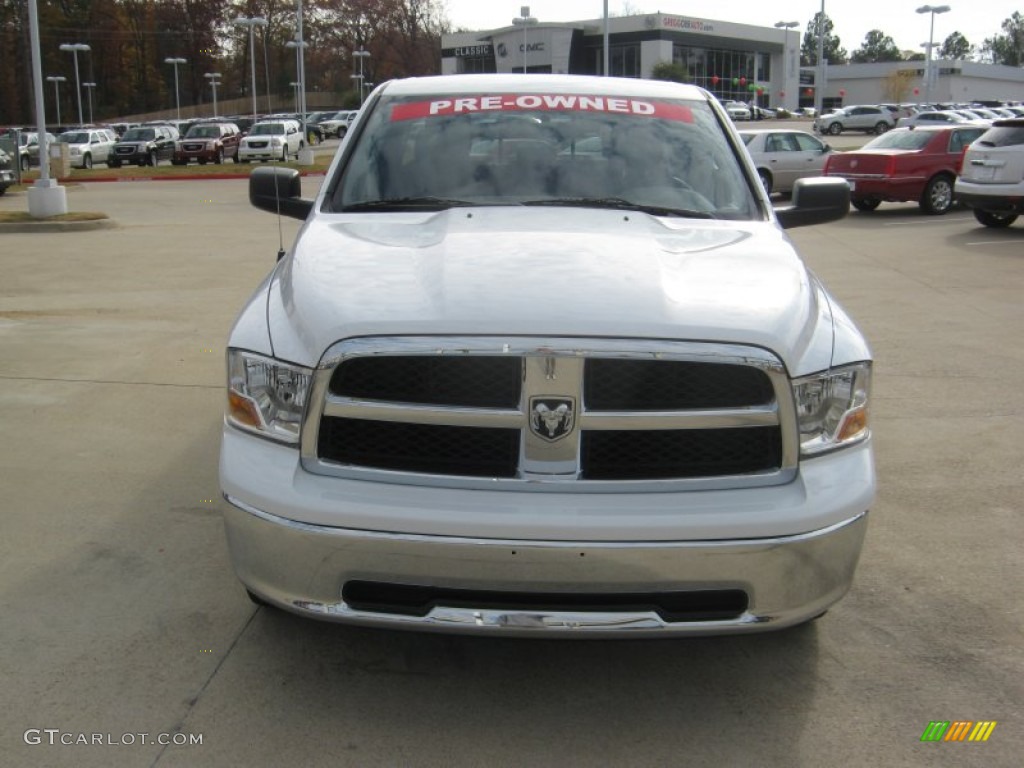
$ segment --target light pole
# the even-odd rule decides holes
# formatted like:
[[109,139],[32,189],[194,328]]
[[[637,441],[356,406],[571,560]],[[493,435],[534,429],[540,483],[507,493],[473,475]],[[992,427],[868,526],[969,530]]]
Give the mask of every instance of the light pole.
[[815,83],[814,106],[816,116],[820,116],[822,112],[825,73],[824,56],[825,16],[825,0],[821,0],[821,7],[818,26],[817,54]]
[[296,93],[296,114],[302,112],[300,93],[304,93],[304,71],[300,60],[302,57],[302,52],[308,45],[308,41],[290,40],[285,43],[285,47],[294,49],[296,51],[295,74],[298,85],[298,90]]
[[92,95],[93,89],[98,85],[94,82],[85,82],[81,85],[87,89],[89,109],[90,124],[94,124],[93,111],[93,100]]
[[181,122],[180,109],[180,94],[178,74],[178,64],[186,64],[186,59],[178,57],[169,57],[164,59],[165,63],[172,64],[174,68],[176,105],[176,112],[178,124]]
[[947,5],[936,6],[925,5],[915,9],[918,14],[931,13],[929,40],[927,44],[927,54],[925,74],[925,102],[930,104],[931,100],[932,72],[932,49],[934,45],[934,21],[935,15],[945,13],[950,11],[951,7]]
[[521,6],[520,17],[513,18],[512,22],[514,26],[523,26],[523,72],[525,75],[528,71],[527,63],[528,51],[527,31],[528,27],[536,25],[539,22],[537,18],[530,16],[530,10],[529,6]]
[[257,120],[257,102],[255,58],[254,49],[254,29],[258,26],[266,27],[268,23],[267,19],[260,17],[246,17],[240,16],[235,19],[233,23],[240,26],[248,27],[249,34],[251,69],[251,82],[253,113],[253,120]]
[[79,76],[79,71],[77,55],[79,51],[86,52],[90,51],[91,47],[87,44],[81,43],[74,43],[72,44],[62,44],[59,46],[60,50],[72,52],[74,57],[74,64],[79,125],[84,123],[83,117],[81,93],[81,88]]
[[212,88],[213,96],[213,116],[216,117],[218,112],[217,103],[217,86],[222,73],[208,73],[203,74],[205,78],[209,79]]
[[[794,92],[794,86],[797,92],[799,88],[799,78],[797,74],[796,60],[797,58],[796,51],[789,48],[788,41],[789,30],[799,26],[799,22],[795,21],[780,21],[775,23],[776,28],[784,29],[785,41],[784,45],[785,51],[785,56],[788,63],[788,67],[786,67],[788,74],[785,79],[785,91],[788,93]],[[796,77],[796,83],[792,82],[794,77]]]
[[59,129],[62,125],[60,112],[59,83],[65,82],[66,78],[63,76],[47,76],[47,81],[54,83],[55,93],[57,125]]
[[364,83],[365,79],[364,70],[364,59],[370,56],[370,52],[361,48],[358,50],[353,51],[353,56],[358,58],[359,62],[359,74],[352,76],[358,78],[359,84],[360,106],[362,106],[364,95]]
[[299,111],[299,89],[302,84],[296,81],[291,81],[290,85],[293,89],[293,93],[296,115]]

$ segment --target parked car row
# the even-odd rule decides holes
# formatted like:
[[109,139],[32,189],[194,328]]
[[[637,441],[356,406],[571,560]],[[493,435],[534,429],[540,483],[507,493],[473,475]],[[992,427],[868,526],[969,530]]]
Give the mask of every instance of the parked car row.
[[[309,143],[316,143],[325,134],[320,127],[307,123],[307,137],[312,137],[311,142],[302,136],[302,125],[296,118],[278,117],[255,122],[246,133],[235,122],[226,120],[205,120],[191,123],[186,133],[180,135],[177,126],[167,123],[153,123],[127,127],[120,136],[109,126],[84,126],[55,135],[47,133],[47,144],[58,143],[67,145],[72,168],[89,169],[98,164],[105,164],[110,168],[119,168],[126,165],[155,166],[165,161],[175,165],[186,165],[191,162],[221,164],[229,160],[236,162],[283,160],[294,157]],[[37,133],[19,132],[19,161],[23,172],[38,164],[39,146]]]
[[888,131],[866,143],[860,150],[836,152],[828,144],[803,131],[788,129],[743,130],[739,132],[767,193],[789,193],[797,179],[815,176],[845,177],[850,187],[852,206],[862,212],[874,211],[884,202],[917,202],[924,214],[943,215],[958,201],[972,209],[977,220],[988,227],[1009,227],[1024,210],[1024,117],[998,120],[989,125],[976,121],[920,122]]
[[12,168],[14,162],[12,157],[2,149],[0,149],[0,196],[6,193],[7,188],[14,184],[15,180]]

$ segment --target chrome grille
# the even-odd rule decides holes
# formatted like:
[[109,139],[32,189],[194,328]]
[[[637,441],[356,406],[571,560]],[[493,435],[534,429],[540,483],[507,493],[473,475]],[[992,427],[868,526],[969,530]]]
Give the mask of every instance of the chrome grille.
[[348,340],[332,346],[317,371],[302,436],[302,462],[307,471],[363,479],[447,486],[581,491],[648,488],[662,491],[682,485],[695,488],[750,487],[788,482],[795,474],[798,441],[789,380],[779,359],[762,349],[733,345],[635,340],[392,337]]

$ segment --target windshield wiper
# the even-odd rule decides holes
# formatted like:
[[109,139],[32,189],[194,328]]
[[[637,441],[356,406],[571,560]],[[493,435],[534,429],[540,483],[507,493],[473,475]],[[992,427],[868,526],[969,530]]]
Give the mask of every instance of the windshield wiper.
[[711,212],[641,204],[621,198],[608,197],[604,198],[595,198],[579,197],[577,198],[555,198],[524,201],[520,204],[530,206],[557,206],[607,208],[612,209],[642,212],[657,216],[672,216],[710,219],[715,217]]
[[353,203],[342,208],[342,212],[373,211],[430,210],[442,210],[454,207],[462,207],[478,205],[467,201],[428,196],[414,197],[390,198]]

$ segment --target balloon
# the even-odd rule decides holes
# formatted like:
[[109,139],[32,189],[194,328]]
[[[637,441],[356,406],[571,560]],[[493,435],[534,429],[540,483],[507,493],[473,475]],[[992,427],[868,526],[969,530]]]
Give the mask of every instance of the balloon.
[[740,86],[744,86],[748,83],[747,82],[745,77],[740,77],[739,80],[739,84]]
[[712,85],[717,85],[720,79],[718,75],[713,75],[711,78]]
[[845,97],[846,93],[846,90],[844,89],[839,89],[838,94],[839,92],[840,97]]
[[914,96],[919,95],[919,89],[915,87],[913,90]]
[[755,89],[755,84],[751,83],[747,85],[747,87],[748,91],[753,92]]
[[735,77],[732,78],[732,83],[734,86],[739,84],[739,78]]
[[779,96],[780,98],[784,98],[786,94],[785,91],[779,91]]

